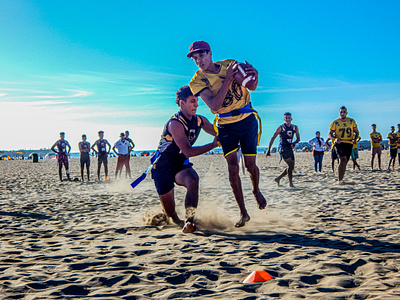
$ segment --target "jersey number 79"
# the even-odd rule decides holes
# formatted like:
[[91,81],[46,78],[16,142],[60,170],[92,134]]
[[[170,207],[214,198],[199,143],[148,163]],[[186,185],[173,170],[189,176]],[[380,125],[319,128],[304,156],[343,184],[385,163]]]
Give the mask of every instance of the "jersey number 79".
[[341,128],[340,127],[339,132],[341,132],[341,138],[344,138],[345,134],[346,131],[347,137],[347,138],[351,138],[353,134],[352,129],[350,128]]

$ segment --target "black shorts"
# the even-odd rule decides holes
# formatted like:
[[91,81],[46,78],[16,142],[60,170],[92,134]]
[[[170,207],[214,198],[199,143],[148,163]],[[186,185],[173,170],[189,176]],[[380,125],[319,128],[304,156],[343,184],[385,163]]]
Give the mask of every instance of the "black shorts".
[[182,165],[178,167],[173,167],[168,169],[162,168],[156,168],[151,170],[152,178],[154,182],[157,192],[159,195],[163,195],[167,193],[173,189],[174,188],[175,178],[176,174],[183,170],[188,168],[192,168],[192,164],[190,163],[186,165]]
[[396,158],[397,154],[397,148],[393,149],[390,149],[390,157],[392,158]]
[[346,143],[342,142],[339,144],[335,144],[337,155],[339,158],[344,157],[348,158],[346,159],[348,160],[350,159],[353,147],[353,144],[351,143]]
[[285,160],[290,158],[294,161],[295,157],[294,159],[294,152],[292,147],[283,147],[280,149],[280,153],[283,159]]
[[81,167],[84,167],[86,164],[86,166],[90,166],[90,159],[89,155],[85,156],[81,155],[80,159],[80,163]]
[[244,156],[255,155],[257,154],[258,128],[257,118],[252,114],[242,120],[234,123],[219,125],[218,128],[218,136],[225,156],[241,148]]
[[331,150],[331,156],[332,160],[338,159],[339,158],[337,154],[336,148],[334,146]]
[[106,153],[102,153],[100,154],[99,152],[98,157],[98,163],[99,165],[103,163],[106,164],[108,164],[108,154]]

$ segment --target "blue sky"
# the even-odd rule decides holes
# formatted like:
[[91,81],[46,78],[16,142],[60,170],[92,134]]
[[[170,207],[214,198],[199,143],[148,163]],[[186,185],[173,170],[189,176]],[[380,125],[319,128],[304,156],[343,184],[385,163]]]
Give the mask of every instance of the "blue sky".
[[[362,138],[368,138],[371,123],[377,123],[380,133],[387,135],[390,126],[400,123],[399,105],[400,95],[400,38],[399,1],[218,1],[212,2],[164,1],[36,1],[2,0],[0,6],[0,149],[37,148],[50,147],[57,138],[60,131],[64,131],[75,152],[82,133],[86,133],[91,143],[96,139],[98,130],[105,130],[105,137],[111,142],[118,140],[119,132],[129,129],[138,149],[156,149],[164,123],[177,109],[174,103],[175,90],[188,83],[197,69],[194,63],[185,56],[191,43],[196,40],[204,40],[210,43],[214,60],[230,58],[250,62],[259,70],[259,87],[251,96],[253,104],[263,119],[263,133],[261,145],[267,145],[276,127],[283,122],[283,112],[293,112],[293,123],[299,126],[302,140],[311,139],[317,129],[326,138],[330,122],[338,116],[338,108],[342,105],[348,106],[349,116],[357,120]],[[201,100],[198,112],[212,120],[213,116]],[[206,143],[212,139],[203,133],[197,143]]]

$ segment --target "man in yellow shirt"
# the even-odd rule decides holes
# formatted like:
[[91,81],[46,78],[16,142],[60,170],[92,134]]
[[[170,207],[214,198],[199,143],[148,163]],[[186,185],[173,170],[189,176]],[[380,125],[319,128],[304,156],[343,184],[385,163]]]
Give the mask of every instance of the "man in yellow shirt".
[[331,147],[329,147],[326,149],[330,150],[328,149],[330,148],[331,153],[331,157],[332,161],[331,163],[332,171],[335,172],[334,168],[335,160],[339,161],[339,157],[337,156],[336,149],[334,144],[334,140],[332,140],[328,137],[327,141],[326,139],[326,144]]
[[[228,164],[229,176],[229,180],[236,200],[240,210],[240,220],[234,225],[241,228],[250,218],[245,206],[239,171],[239,167],[237,155],[238,148],[241,148],[244,157],[245,165],[249,173],[253,188],[253,194],[258,204],[259,209],[264,209],[267,205],[266,201],[259,188],[259,170],[256,164],[256,159],[258,139],[258,127],[255,110],[251,106],[249,92],[246,87],[240,86],[234,78],[237,71],[235,60],[226,60],[213,62],[211,49],[208,43],[201,41],[196,41],[190,47],[187,57],[192,59],[199,68],[191,80],[190,84],[190,88],[194,96],[200,96],[205,103],[210,108],[212,113],[217,114],[218,132],[218,137]],[[257,78],[249,88],[251,90],[256,90],[258,83],[258,71],[251,66],[246,72]]]
[[355,143],[353,144],[353,148],[351,154],[351,159],[353,162],[353,169],[354,171],[357,166],[359,171],[360,170],[361,170],[360,166],[357,161],[358,157],[359,159],[358,150],[358,144],[357,144],[361,139],[361,137],[359,135]]
[[390,158],[388,168],[389,171],[390,169],[391,164],[393,164],[393,169],[394,171],[394,167],[397,153],[397,136],[395,132],[395,127],[393,126],[391,126],[391,131],[387,136],[387,137],[389,141],[389,154]]
[[400,124],[397,124],[398,131],[396,132],[397,142],[397,153],[399,165],[400,167]]
[[378,132],[376,132],[376,124],[372,124],[371,126],[373,131],[370,133],[371,145],[371,151],[372,155],[371,160],[371,170],[373,170],[373,167],[375,155],[378,155],[378,163],[380,171],[381,169],[381,155],[382,149],[381,145],[382,139],[382,135]]
[[339,157],[338,178],[340,183],[343,180],[346,169],[347,164],[350,158],[353,147],[353,144],[357,141],[359,134],[356,122],[355,120],[347,117],[347,108],[343,105],[339,110],[339,115],[340,117],[332,122],[329,128],[329,138],[335,142],[336,150]]

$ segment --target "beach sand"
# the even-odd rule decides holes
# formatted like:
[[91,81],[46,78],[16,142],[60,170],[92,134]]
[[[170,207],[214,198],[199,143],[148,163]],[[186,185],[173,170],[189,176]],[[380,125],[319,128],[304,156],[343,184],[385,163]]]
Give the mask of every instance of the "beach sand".
[[[252,194],[249,176],[241,174],[246,204],[252,219],[244,228],[236,229],[233,225],[238,219],[239,213],[229,185],[226,162],[222,156],[202,156],[191,159],[200,178],[200,199],[197,213],[198,231],[193,234],[184,234],[174,225],[155,226],[147,225],[149,218],[161,212],[161,207],[150,175],[136,188],[132,190],[127,179],[114,180],[116,159],[110,159],[111,182],[95,182],[96,160],[92,159],[91,182],[59,182],[55,160],[41,161],[35,164],[30,161],[0,161],[0,299],[65,299],[74,298],[129,299],[305,299],[400,299],[400,171],[371,171],[369,166],[370,152],[360,152],[361,171],[353,171],[350,162],[343,185],[339,185],[330,167],[330,155],[325,155],[323,172],[316,174],[313,169],[313,159],[310,153],[297,153],[294,181],[295,188],[289,188],[287,179],[283,179],[281,188],[273,180],[285,167],[276,153],[267,158],[263,154],[257,157],[261,179],[260,186],[268,202],[267,210],[259,211]],[[244,285],[242,281],[254,270],[265,270],[275,278],[265,283]],[[149,159],[144,157],[131,158],[134,179],[147,168]],[[185,190],[177,186],[175,194],[178,214],[184,216],[183,202]],[[72,177],[80,177],[79,160],[70,160]],[[385,150],[383,158],[385,168],[388,161]]]

